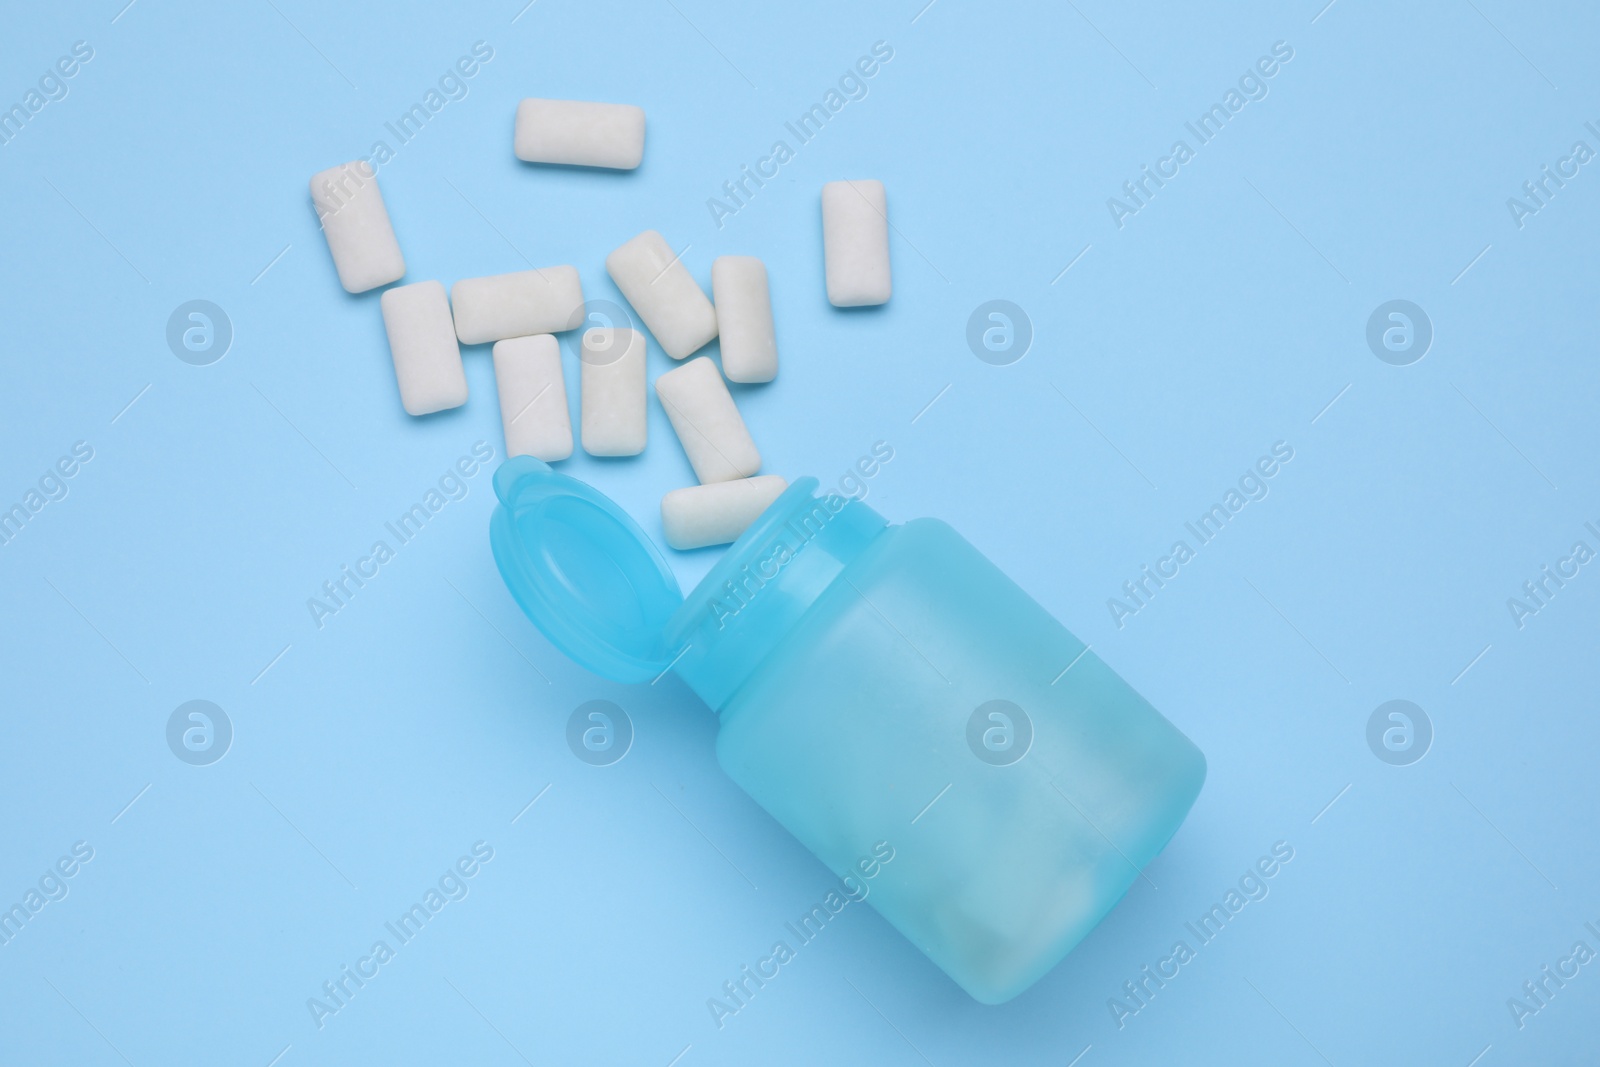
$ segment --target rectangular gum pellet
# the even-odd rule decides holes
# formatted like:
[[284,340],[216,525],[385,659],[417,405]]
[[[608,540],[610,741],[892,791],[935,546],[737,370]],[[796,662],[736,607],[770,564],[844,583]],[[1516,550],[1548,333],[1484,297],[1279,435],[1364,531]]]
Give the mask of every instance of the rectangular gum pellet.
[[424,281],[384,291],[380,303],[404,410],[418,416],[460,406],[468,399],[468,389],[445,289],[439,281]]
[[610,253],[606,260],[607,271],[664,351],[674,359],[682,360],[717,337],[718,323],[713,305],[660,233],[648,229]]
[[628,328],[596,327],[585,331],[580,342],[581,438],[584,451],[595,456],[629,456],[641,453],[647,442],[646,369],[646,343],[642,333]]
[[528,455],[550,463],[568,458],[574,449],[558,340],[549,334],[505,339],[495,343],[492,353],[495,376],[500,405],[507,457]]
[[772,381],[777,374],[778,360],[767,272],[760,258],[745,256],[721,256],[712,263],[712,284],[720,343],[723,372],[730,381],[742,383],[762,383]]
[[373,170],[363,159],[332,167],[313,176],[310,181],[310,191],[342,286],[351,293],[361,293],[398,280],[405,274],[405,264]]
[[573,266],[556,266],[505,274],[459,280],[452,286],[451,295],[456,333],[462,344],[476,344],[575,329],[583,319],[583,296],[578,271]]
[[831,304],[840,307],[870,306],[887,303],[892,293],[884,184],[876,180],[828,182],[822,188],[822,205],[827,295]]
[[699,357],[657,378],[654,388],[701,484],[749,478],[759,471],[762,460],[720,373],[709,357]]
[[673,490],[664,496],[660,504],[665,540],[674,549],[684,550],[730,543],[736,540],[787,487],[787,481],[778,475],[764,475],[751,478],[707,484]]
[[645,113],[638,106],[578,101],[530,98],[520,101],[516,115],[514,137],[514,152],[518,159],[528,162],[573,165],[629,170],[637,168],[642,160],[645,131]]

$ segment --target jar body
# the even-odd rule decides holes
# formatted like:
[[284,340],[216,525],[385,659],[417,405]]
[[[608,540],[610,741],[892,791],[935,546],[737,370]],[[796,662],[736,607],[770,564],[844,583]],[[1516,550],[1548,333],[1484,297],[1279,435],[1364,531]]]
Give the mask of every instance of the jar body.
[[838,572],[721,707],[718,760],[734,780],[839,876],[859,875],[855,865],[885,841],[894,853],[871,881],[869,903],[973,997],[988,1004],[1011,999],[1047,972],[1113,907],[1181,824],[1205,780],[1205,760],[1198,748],[959,534],[940,521],[920,520],[882,529]]

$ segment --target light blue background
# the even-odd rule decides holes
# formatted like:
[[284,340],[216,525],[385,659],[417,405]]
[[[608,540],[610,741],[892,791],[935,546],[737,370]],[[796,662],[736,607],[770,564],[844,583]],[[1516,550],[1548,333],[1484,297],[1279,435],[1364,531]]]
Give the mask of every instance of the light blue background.
[[[0,154],[1,499],[8,507],[80,439],[95,456],[0,554],[4,603],[0,903],[11,904],[80,839],[95,856],[0,954],[0,1063],[730,1063],[1592,1063],[1600,964],[1590,964],[1519,1031],[1505,1003],[1600,921],[1595,719],[1600,567],[1592,563],[1519,631],[1505,603],[1600,521],[1594,326],[1600,175],[1589,165],[1519,230],[1505,203],[1600,119],[1594,12],[1574,1],[1530,10],[1504,0],[1210,4],[719,4],[704,0],[366,5],[101,0],[12,6],[0,44],[0,102],[9,105],[79,39],[95,56]],[[712,715],[679,683],[616,687],[573,668],[519,615],[490,560],[487,472],[319,631],[305,604],[480,439],[504,452],[487,345],[464,351],[472,399],[459,411],[413,420],[399,406],[375,294],[342,292],[305,192],[312,172],[361,155],[479,39],[495,56],[379,175],[413,282],[575,263],[589,296],[619,301],[602,258],[644,227],[662,230],[703,285],[717,254],[759,254],[770,269],[783,370],[737,396],[770,472],[835,479],[880,439],[895,449],[868,497],[892,521],[935,515],[963,532],[1200,744],[1211,776],[1187,824],[1122,905],[1055,972],[1008,1006],[977,1006],[869,909],[849,909],[720,1031],[705,1003],[827,891],[829,874],[717,769]],[[634,102],[649,113],[645,165],[633,174],[531,168],[511,157],[513,108],[528,95]],[[844,177],[880,177],[889,191],[895,297],[883,310],[839,312],[823,296],[818,187]],[[1270,488],[1120,630],[1105,605],[1278,440],[1296,450]],[[305,1004],[480,839],[495,859],[320,1031]],[[721,230],[704,204],[881,39],[894,59]],[[1279,40],[1295,58],[1121,230],[1105,204]],[[1123,1029],[1106,1005],[1279,840],[1295,859]],[[642,458],[567,462],[658,533],[658,496],[693,476],[655,404]],[[593,697],[623,705],[638,733],[626,759],[594,769],[566,749],[567,715]],[[1371,310],[1394,297],[1418,302],[1436,329],[1431,351],[1411,367],[1380,363],[1363,340]],[[173,308],[199,297],[224,307],[236,333],[225,359],[202,368],[178,361],[163,338]],[[1367,749],[1367,716],[1395,697],[1424,707],[1437,735],[1420,763],[1389,767]],[[966,348],[967,315],[994,297],[1023,306],[1036,334],[1020,363],[991,367]],[[167,716],[195,697],[222,705],[236,733],[221,762],[193,768],[166,747]],[[674,556],[686,587],[716,555]]]

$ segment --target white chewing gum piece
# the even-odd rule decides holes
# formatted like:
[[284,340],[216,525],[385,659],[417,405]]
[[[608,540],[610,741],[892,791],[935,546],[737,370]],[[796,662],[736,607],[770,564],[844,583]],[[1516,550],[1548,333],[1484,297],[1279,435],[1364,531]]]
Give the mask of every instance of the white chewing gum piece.
[[718,326],[714,306],[658,231],[647,230],[610,253],[606,260],[607,271],[664,351],[673,359],[683,359],[716,338]]
[[364,292],[398,280],[405,275],[405,264],[373,170],[363,159],[324,170],[310,178],[310,191],[342,286],[350,293]]
[[699,357],[656,378],[655,390],[701,484],[748,478],[759,472],[761,457],[719,371],[709,357]]
[[883,183],[876,180],[828,182],[822,188],[822,205],[827,295],[831,304],[840,307],[871,306],[886,303],[892,294],[886,199]]
[[763,383],[772,381],[778,372],[778,359],[767,272],[760,258],[744,256],[721,256],[712,263],[712,284],[720,343],[723,372],[729,381],[741,383]]
[[578,101],[530,98],[520,101],[515,119],[514,152],[518,159],[528,162],[585,166],[629,170],[637,168],[642,160],[645,132],[645,112],[638,106]]
[[580,343],[581,439],[584,450],[591,455],[603,457],[638,455],[647,444],[646,343],[642,333],[628,328],[598,327],[584,331]]
[[577,268],[570,266],[555,266],[526,271],[459,280],[452,286],[451,295],[456,333],[462,344],[478,344],[511,338],[560,332],[577,328],[582,322],[584,300]]
[[666,542],[673,548],[683,550],[732,543],[768,508],[787,487],[786,479],[776,475],[763,475],[752,478],[707,484],[673,490],[664,496],[661,503],[661,513]]
[[468,389],[445,289],[439,281],[424,281],[387,290],[382,295],[380,303],[403,405],[410,415],[418,416],[460,406],[468,399]]
[[507,457],[526,455],[548,462],[563,460],[572,454],[573,442],[558,340],[550,334],[505,339],[496,343],[492,350],[495,379],[499,398]]

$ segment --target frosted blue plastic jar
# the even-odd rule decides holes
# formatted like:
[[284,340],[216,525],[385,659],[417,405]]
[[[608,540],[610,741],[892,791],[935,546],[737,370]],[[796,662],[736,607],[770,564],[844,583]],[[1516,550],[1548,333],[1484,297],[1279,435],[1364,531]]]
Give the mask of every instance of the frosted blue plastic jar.
[[1206,760],[1193,743],[955,531],[934,519],[892,525],[861,502],[816,495],[817,480],[800,478],[752,525],[686,599],[652,539],[604,494],[535,460],[519,456],[497,469],[491,539],[496,562],[513,596],[550,641],[581,665],[618,683],[649,681],[670,668],[721,716],[716,755],[727,773],[838,876],[854,874],[857,862],[887,841],[895,857],[880,867],[868,902],[975,999],[990,1004],[1008,1001],[1045,974],[1098,923],[1175,833],[1202,787]]

